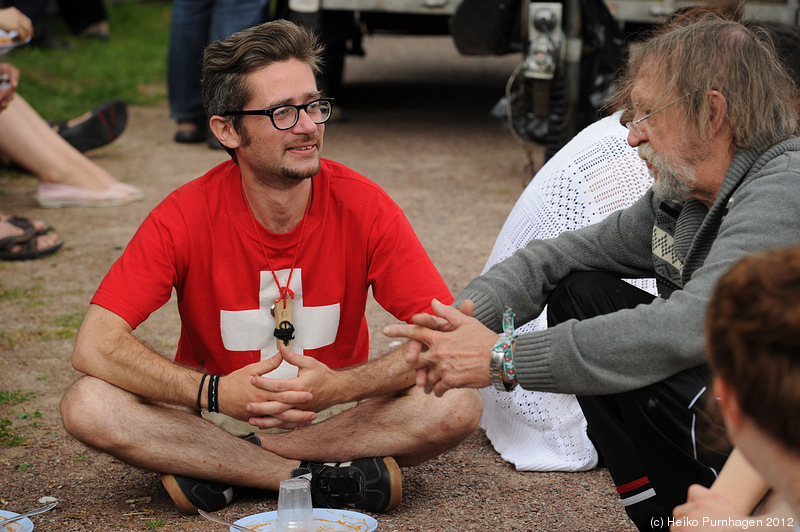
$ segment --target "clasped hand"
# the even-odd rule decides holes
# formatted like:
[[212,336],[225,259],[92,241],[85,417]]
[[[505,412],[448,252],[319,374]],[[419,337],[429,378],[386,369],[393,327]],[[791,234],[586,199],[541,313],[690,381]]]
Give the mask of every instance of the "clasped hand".
[[[223,412],[238,419],[248,420],[250,424],[260,429],[277,428],[292,429],[308,425],[317,417],[315,413],[337,402],[328,392],[331,388],[335,372],[323,363],[311,357],[300,355],[281,345],[280,352],[268,359],[248,365],[221,378],[220,387],[220,406]],[[298,369],[297,377],[288,379],[273,378],[261,376],[275,370],[284,360]]]
[[393,365],[389,370],[391,376],[401,375],[411,369],[415,370],[417,385],[424,388],[425,392],[440,396],[451,388],[481,388],[491,384],[489,371],[491,351],[500,336],[472,317],[474,307],[472,301],[466,301],[457,309],[433,299],[432,308],[436,315],[420,314],[412,316],[411,325],[389,325],[383,331],[386,336],[406,338],[410,340],[404,361]]

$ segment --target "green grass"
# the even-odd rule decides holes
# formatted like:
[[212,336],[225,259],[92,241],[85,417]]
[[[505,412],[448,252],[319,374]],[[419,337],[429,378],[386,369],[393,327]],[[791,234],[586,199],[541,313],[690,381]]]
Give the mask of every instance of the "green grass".
[[[29,441],[26,436],[15,431],[13,427],[13,420],[9,417],[4,416],[0,418],[0,446],[9,447],[24,445]],[[23,392],[19,390],[10,391],[6,390],[0,390],[0,406],[4,406],[3,411],[5,412],[9,410],[5,405],[15,406],[35,399],[36,393],[32,391],[27,392]],[[31,414],[27,413],[23,408],[23,411],[13,416],[20,420],[27,420],[33,418],[41,418],[41,413],[37,411]]]
[[0,405],[7,404],[14,405],[18,405],[24,402],[32,401],[36,395],[35,391],[24,392],[17,390],[12,391],[4,390],[0,390]]
[[32,287],[25,288],[17,287],[5,288],[4,284],[0,282],[0,301],[14,301],[19,300],[32,299],[42,294],[42,287],[39,285]]
[[149,105],[164,100],[166,96],[166,59],[172,3],[164,0],[138,1],[114,1],[107,4],[112,38],[106,42],[79,38],[71,34],[59,18],[48,19],[48,25],[56,37],[73,45],[73,50],[45,49],[28,46],[20,47],[0,60],[10,60],[21,72],[18,91],[44,118],[63,120],[77,116],[103,102],[119,97],[131,105]]
[[149,530],[154,530],[162,527],[166,524],[166,520],[163,518],[150,518],[152,519],[147,519],[143,521],[144,526]]
[[63,339],[66,338],[71,338],[75,336],[82,322],[85,313],[81,311],[56,316],[53,320],[53,322],[56,327],[58,337]]
[[12,429],[13,422],[8,418],[0,418],[0,445],[7,447],[13,447],[27,444],[29,439],[23,435],[15,433]]

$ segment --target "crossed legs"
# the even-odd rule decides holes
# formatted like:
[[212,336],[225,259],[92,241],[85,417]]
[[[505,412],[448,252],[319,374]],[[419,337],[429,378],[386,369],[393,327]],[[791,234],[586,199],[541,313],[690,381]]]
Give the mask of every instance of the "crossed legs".
[[93,377],[82,377],[68,390],[61,403],[63,422],[68,432],[77,439],[130,465],[162,473],[171,473],[237,485],[277,491],[281,479],[288,478],[301,459],[316,461],[341,461],[370,456],[392,456],[403,466],[424,461],[456,445],[474,431],[480,418],[482,408],[479,395],[474,390],[452,391],[441,398],[426,395],[414,387],[400,396],[369,399],[342,414],[323,422],[282,434],[259,435],[263,448],[230,434],[198,416],[196,412],[168,405],[148,403],[140,397]]
[[482,412],[482,402],[476,390],[452,390],[440,398],[425,393],[415,386],[398,395],[372,398],[324,422],[280,434],[260,436],[264,448],[287,458],[317,461],[344,461],[369,456],[391,456],[403,467],[424,462],[457,445],[476,429]]

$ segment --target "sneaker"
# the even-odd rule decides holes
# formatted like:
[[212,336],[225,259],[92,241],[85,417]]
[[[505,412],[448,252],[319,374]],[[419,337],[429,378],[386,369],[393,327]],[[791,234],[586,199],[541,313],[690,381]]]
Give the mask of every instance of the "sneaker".
[[187,514],[197,514],[199,508],[210,513],[221,509],[230,504],[234,497],[234,491],[233,486],[226,484],[197,479],[175,474],[161,474],[161,480],[167,492],[181,511]]
[[300,477],[307,478],[311,483],[313,503],[317,507],[325,507],[340,508],[345,506],[373,512],[385,512],[395,509],[400,505],[402,492],[401,483],[401,473],[398,465],[392,457],[373,457],[338,463],[301,462],[300,467],[292,471],[291,478]]
[[[217,511],[230,504],[235,495],[233,485],[197,479],[176,474],[161,474],[161,481],[169,495],[181,511],[187,514],[199,514],[198,509],[209,512]],[[253,432],[241,438],[260,447],[262,446],[260,440]]]

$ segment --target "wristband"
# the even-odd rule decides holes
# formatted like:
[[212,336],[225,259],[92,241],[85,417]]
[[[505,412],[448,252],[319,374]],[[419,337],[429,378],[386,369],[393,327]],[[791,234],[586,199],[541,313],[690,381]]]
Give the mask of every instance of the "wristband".
[[508,349],[504,353],[504,373],[508,382],[513,385],[512,389],[518,384],[515,371],[515,366],[513,358],[514,338],[509,338],[508,341],[509,345]]
[[203,387],[206,379],[209,375],[208,373],[204,373],[201,379],[200,385],[198,390],[197,401],[197,410],[200,411],[202,410],[201,401]]
[[[510,309],[507,309],[503,316],[503,332],[500,336],[496,344],[491,351],[490,376],[493,386],[500,391],[511,391],[517,386],[517,382],[513,357],[513,343],[516,336],[514,332],[513,320],[514,314]],[[504,374],[507,381],[506,383],[503,379]]]
[[218,397],[218,388],[220,377],[220,375],[210,375],[209,381],[208,392],[208,411],[213,413],[219,412]]

